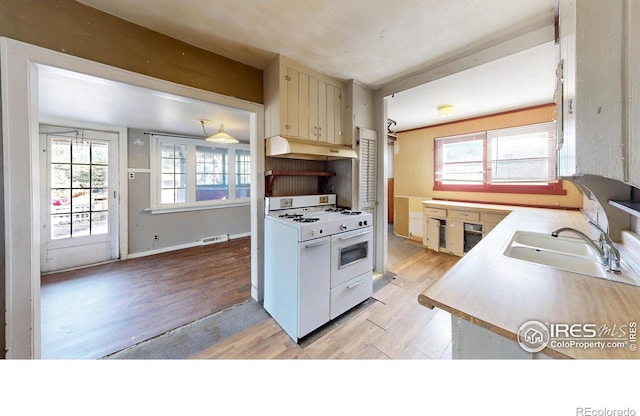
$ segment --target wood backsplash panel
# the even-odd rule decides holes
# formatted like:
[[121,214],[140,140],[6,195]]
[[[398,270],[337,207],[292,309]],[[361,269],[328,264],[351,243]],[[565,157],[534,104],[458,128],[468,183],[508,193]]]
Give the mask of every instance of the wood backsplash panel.
[[[318,193],[318,181],[317,177],[303,176],[283,176],[275,179],[273,189],[272,196],[306,195]],[[326,161],[313,161],[293,159],[266,157],[265,170],[284,171],[326,171]]]

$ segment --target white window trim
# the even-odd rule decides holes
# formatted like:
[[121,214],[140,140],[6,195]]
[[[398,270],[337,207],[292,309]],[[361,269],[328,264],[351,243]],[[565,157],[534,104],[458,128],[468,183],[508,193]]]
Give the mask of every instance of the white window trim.
[[[250,198],[235,198],[235,149],[250,150],[249,145],[240,143],[236,144],[219,144],[191,138],[185,138],[154,133],[150,135],[150,165],[151,169],[150,180],[150,207],[144,211],[154,214],[159,214],[236,207],[250,205]],[[228,150],[228,183],[230,199],[226,200],[202,201],[195,201],[196,195],[196,146],[200,147],[223,148]],[[159,143],[164,141],[176,144],[183,144],[187,146],[187,202],[175,204],[160,204],[160,198],[161,183],[160,179],[162,159],[159,155],[160,147]]]

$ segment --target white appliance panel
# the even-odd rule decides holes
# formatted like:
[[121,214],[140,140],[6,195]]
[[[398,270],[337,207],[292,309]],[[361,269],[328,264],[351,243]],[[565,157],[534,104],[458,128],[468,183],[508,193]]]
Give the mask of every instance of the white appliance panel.
[[299,299],[298,303],[299,319],[298,337],[303,337],[330,320],[330,264],[326,260],[330,255],[330,237],[326,237],[299,243]]

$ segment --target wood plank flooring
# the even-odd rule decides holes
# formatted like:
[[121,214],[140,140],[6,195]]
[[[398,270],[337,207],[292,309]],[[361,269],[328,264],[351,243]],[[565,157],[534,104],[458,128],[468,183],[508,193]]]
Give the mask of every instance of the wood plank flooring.
[[250,298],[250,237],[227,242],[58,273],[43,275],[41,281],[42,359],[89,359],[100,358],[203,317],[243,302]]
[[270,318],[211,347],[193,356],[194,359],[403,359],[442,359],[451,358],[451,327],[449,314],[440,310],[430,310],[418,304],[417,295],[440,277],[457,262],[457,257],[425,250],[421,251],[389,269],[397,275],[395,279],[374,294],[373,299],[359,306],[337,325],[303,348],[292,341],[274,320]]

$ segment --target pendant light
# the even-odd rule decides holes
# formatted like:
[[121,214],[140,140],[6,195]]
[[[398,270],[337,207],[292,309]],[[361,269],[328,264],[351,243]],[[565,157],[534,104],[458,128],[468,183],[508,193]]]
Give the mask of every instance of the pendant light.
[[216,143],[225,144],[234,144],[240,142],[238,140],[224,131],[223,125],[222,123],[218,132],[212,135],[208,135],[206,131],[205,126],[206,120],[200,120],[202,125],[204,134],[207,138],[205,140]]

